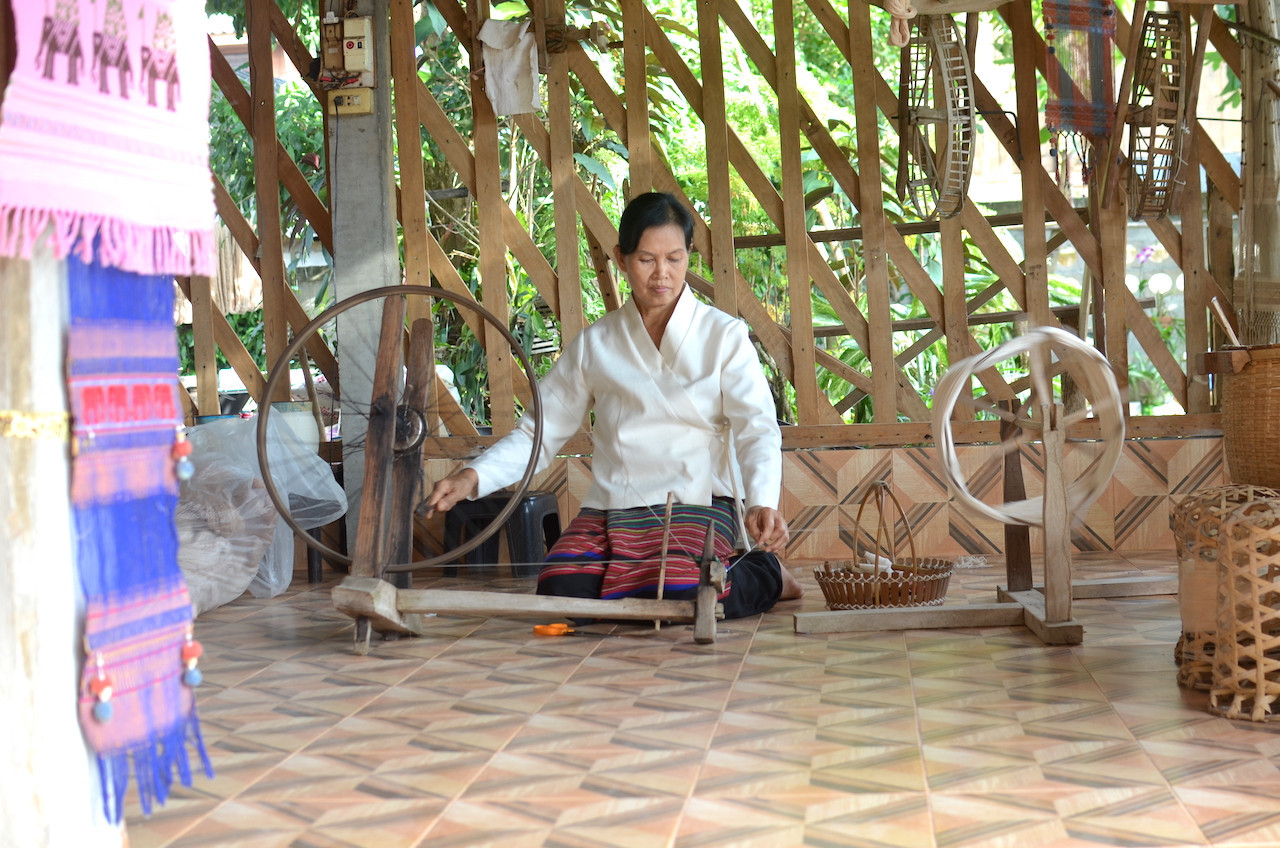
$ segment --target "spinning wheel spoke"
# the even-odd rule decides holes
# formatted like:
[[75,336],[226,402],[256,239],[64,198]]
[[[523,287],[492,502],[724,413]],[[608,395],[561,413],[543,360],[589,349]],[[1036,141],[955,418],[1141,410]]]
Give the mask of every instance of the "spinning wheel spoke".
[[[308,365],[300,353],[315,334],[333,334],[338,318],[384,314],[384,338],[378,352],[377,374],[359,364],[354,342],[342,349],[341,392],[313,397],[308,412],[317,428],[328,430],[342,416],[343,475],[364,475],[365,460],[380,467],[374,478],[390,481],[378,498],[364,492],[364,502],[392,512],[394,526],[411,521],[413,509],[431,485],[418,486],[435,435],[478,436],[477,426],[437,373],[432,343],[431,313],[455,309],[473,333],[481,336],[486,323],[498,329],[527,382],[516,391],[535,420],[534,445],[523,476],[507,506],[486,527],[452,550],[421,560],[414,558],[410,539],[406,561],[381,562],[386,572],[409,571],[456,561],[497,531],[517,507],[534,474],[542,434],[541,407],[534,368],[517,339],[503,323],[472,300],[443,289],[403,285],[370,290],[339,301],[312,320],[294,338],[268,374],[265,397],[279,397],[284,389],[301,383]],[[265,487],[283,520],[307,543],[334,565],[351,565],[352,558],[307,534],[306,499],[279,491],[270,467],[280,459],[274,448],[267,450],[270,422],[282,423],[270,404],[261,405],[257,431],[258,458]],[[286,426],[298,426],[299,418],[292,417]],[[307,395],[291,390],[301,401]],[[406,312],[418,320],[400,317]]]

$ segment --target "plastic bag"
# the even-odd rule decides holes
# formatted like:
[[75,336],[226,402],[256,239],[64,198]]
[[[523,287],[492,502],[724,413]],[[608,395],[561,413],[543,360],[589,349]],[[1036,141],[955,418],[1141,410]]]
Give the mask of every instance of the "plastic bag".
[[[347,509],[347,499],[328,464],[317,455],[315,440],[309,444],[274,414],[268,417],[267,451],[273,482],[280,497],[288,502],[291,516],[304,530],[323,526],[343,515]],[[257,419],[220,419],[188,430],[188,437],[193,446],[192,460],[196,467],[196,474],[183,485],[184,496],[188,487],[202,487],[201,477],[207,468],[212,482],[224,474],[247,475],[261,487],[256,441]],[[257,598],[273,597],[288,589],[293,574],[293,535],[288,525],[272,511],[274,531],[248,585],[249,591]]]

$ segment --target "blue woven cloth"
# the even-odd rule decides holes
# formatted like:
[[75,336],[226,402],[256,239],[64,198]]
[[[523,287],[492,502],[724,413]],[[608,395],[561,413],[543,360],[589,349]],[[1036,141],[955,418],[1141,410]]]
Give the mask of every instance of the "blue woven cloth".
[[[185,786],[192,780],[188,746],[195,750],[208,776],[213,773],[200,735],[193,688],[183,683],[183,648],[190,638],[193,614],[185,582],[177,561],[177,535],[173,517],[178,497],[172,448],[181,419],[177,399],[177,357],[171,277],[140,275],[85,263],[74,254],[68,257],[70,323],[67,370],[76,451],[72,468],[72,497],[77,561],[86,602],[84,629],[85,663],[80,682],[79,711],[84,736],[98,756],[106,817],[119,822],[132,772],[144,814],[167,799],[175,772]],[[94,716],[99,699],[92,687],[104,675],[112,684],[110,720]]]

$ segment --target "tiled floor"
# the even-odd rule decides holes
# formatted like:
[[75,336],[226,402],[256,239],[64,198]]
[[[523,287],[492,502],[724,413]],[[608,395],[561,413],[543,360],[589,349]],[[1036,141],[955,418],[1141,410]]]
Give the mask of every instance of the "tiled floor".
[[[1205,712],[1206,695],[1177,688],[1172,650],[1180,629],[1175,597],[1075,601],[1074,612],[1087,631],[1080,647],[1044,647],[1022,627],[816,635],[795,635],[791,613],[825,607],[810,574],[806,597],[756,619],[726,622],[715,645],[697,646],[686,627],[593,626],[585,637],[534,637],[528,620],[434,618],[425,637],[377,643],[367,657],[352,652],[352,623],[330,607],[327,583],[309,587],[301,576],[289,593],[266,602],[245,597],[199,618],[196,631],[206,648],[200,712],[217,777],[181,789],[147,820],[131,805],[127,822],[132,848],[211,846],[321,848],[677,846],[920,846],[924,848],[1061,848],[1069,846],[1280,846],[1280,726],[1227,721]],[[1077,556],[1076,577],[1177,572],[1172,553]],[[995,558],[984,567],[959,569],[947,602],[991,601],[1004,569]],[[484,575],[489,583],[525,591],[530,582]],[[464,579],[440,578],[441,585],[470,586]]]

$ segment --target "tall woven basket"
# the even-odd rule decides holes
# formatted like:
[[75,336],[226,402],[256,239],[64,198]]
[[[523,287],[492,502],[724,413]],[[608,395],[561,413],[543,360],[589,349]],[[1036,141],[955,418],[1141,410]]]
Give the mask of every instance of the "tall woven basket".
[[[886,574],[875,564],[868,568],[854,560],[829,560],[813,572],[830,610],[848,610],[939,605],[943,603],[954,566],[949,560],[917,557],[914,538],[907,518],[900,504],[884,481],[877,481],[864,493],[856,518],[855,539],[861,536],[861,524],[863,512],[869,500],[875,496],[879,512],[873,554],[877,557],[883,552],[888,554],[889,570]],[[890,502],[903,525],[911,554],[910,558],[898,559],[894,534],[894,517],[887,512]]]
[[1240,371],[1223,375],[1222,410],[1223,444],[1232,483],[1280,488],[1280,345],[1248,347],[1249,361]]

